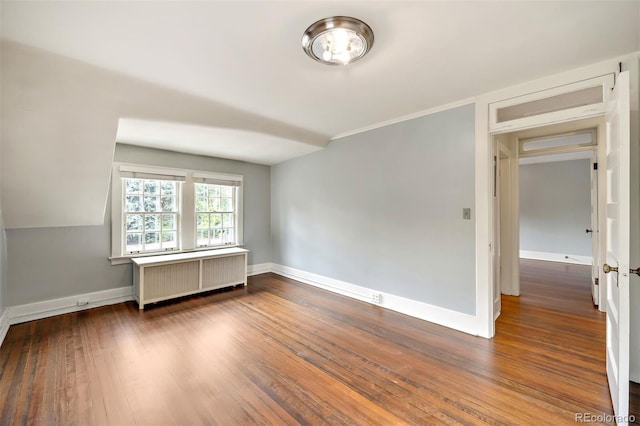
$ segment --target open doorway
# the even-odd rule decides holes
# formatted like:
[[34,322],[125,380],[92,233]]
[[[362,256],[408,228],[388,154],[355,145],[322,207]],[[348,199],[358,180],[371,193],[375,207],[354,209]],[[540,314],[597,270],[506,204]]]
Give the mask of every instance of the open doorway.
[[603,234],[600,230],[598,206],[598,181],[601,177],[597,169],[598,138],[604,127],[603,119],[586,119],[516,132],[500,134],[493,136],[495,177],[494,188],[494,240],[496,244],[494,261],[494,316],[498,318],[501,307],[498,299],[502,295],[520,296],[520,258],[552,261],[591,266],[591,290],[593,302],[597,305],[600,297],[598,249]]

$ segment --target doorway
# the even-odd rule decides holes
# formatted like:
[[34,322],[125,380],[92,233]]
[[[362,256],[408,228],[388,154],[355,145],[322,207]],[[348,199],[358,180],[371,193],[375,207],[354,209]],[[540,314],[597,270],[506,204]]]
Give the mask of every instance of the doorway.
[[[592,298],[596,306],[604,289],[599,286],[600,267],[597,255],[604,233],[599,231],[604,228],[599,221],[598,181],[605,177],[597,170],[598,144],[605,126],[604,118],[591,118],[493,136],[494,162],[494,240],[496,244],[494,252],[494,317],[498,318],[501,306],[498,300],[501,295],[520,296],[520,257],[569,263],[591,265],[591,288]],[[544,196],[538,200],[524,199],[523,206],[528,208],[524,224],[535,224],[522,229],[525,246],[521,246],[520,186],[521,180],[521,164],[559,165],[570,164],[572,169],[585,166],[579,175],[586,180],[581,183],[586,194],[582,200],[574,200],[576,194],[564,193],[560,187],[564,185],[570,191],[571,183],[569,178],[576,179],[566,167],[538,167],[550,174],[553,169],[561,181],[554,185],[552,176],[545,176],[546,186],[536,189]],[[584,206],[584,214],[579,224],[571,223],[572,218],[558,218],[565,222],[550,226],[540,218],[550,218],[559,213],[562,206],[568,203]],[[554,204],[549,204],[549,198],[555,197],[558,212],[553,212]],[[570,237],[559,238],[566,228],[570,228]],[[524,179],[530,179],[530,173],[524,173]],[[547,200],[547,205],[543,205],[542,200]],[[534,217],[536,210],[539,217]]]

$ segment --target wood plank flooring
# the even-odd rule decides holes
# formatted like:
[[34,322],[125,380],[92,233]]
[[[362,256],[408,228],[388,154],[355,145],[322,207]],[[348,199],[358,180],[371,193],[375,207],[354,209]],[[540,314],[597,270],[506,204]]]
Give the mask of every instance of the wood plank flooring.
[[[12,326],[0,351],[0,424],[59,425],[171,425],[202,424],[236,425],[325,424],[375,425],[412,424],[575,424],[576,413],[612,414],[604,368],[604,317],[590,303],[589,268],[546,262],[522,261],[522,297],[503,297],[503,313],[498,320],[496,338],[491,340],[470,336],[267,273],[250,278],[249,286],[154,306],[142,312],[131,302]],[[631,397],[638,413],[638,396]]]

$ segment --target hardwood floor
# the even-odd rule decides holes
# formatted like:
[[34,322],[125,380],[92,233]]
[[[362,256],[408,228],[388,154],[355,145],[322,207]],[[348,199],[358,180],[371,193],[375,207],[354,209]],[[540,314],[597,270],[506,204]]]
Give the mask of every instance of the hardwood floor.
[[503,297],[503,313],[498,320],[495,340],[474,337],[324,291],[270,273],[252,277],[248,287],[162,304],[139,313],[135,302],[115,305],[12,326],[0,351],[0,423],[37,425],[142,424],[347,424],[370,425],[413,424],[575,424],[576,413],[612,414],[604,366],[604,317],[590,303],[588,268],[544,262],[522,261],[522,297]]

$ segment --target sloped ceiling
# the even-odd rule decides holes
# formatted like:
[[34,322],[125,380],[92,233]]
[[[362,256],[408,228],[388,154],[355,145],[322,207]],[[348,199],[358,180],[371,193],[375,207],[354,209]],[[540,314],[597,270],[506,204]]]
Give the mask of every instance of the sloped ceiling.
[[[2,49],[2,202],[7,227],[60,226],[102,224],[110,167],[115,141],[270,164],[320,149],[331,139],[424,110],[539,77],[638,50],[640,41],[640,1],[458,2],[216,1],[146,2],[114,2],[4,1],[0,2]],[[314,21],[335,14],[356,16],[372,26],[376,39],[370,55],[345,68],[323,66],[305,57],[300,45],[303,30]],[[68,205],[77,206],[77,212],[69,213]]]
[[[363,127],[539,77],[638,50],[640,6],[638,1],[514,1],[510,2],[390,1],[245,1],[113,2],[3,1],[2,6],[2,37],[129,75],[331,137]],[[307,58],[301,48],[301,34],[313,21],[336,14],[353,15],[367,22],[375,32],[374,48],[365,59],[344,68],[323,66]]]

